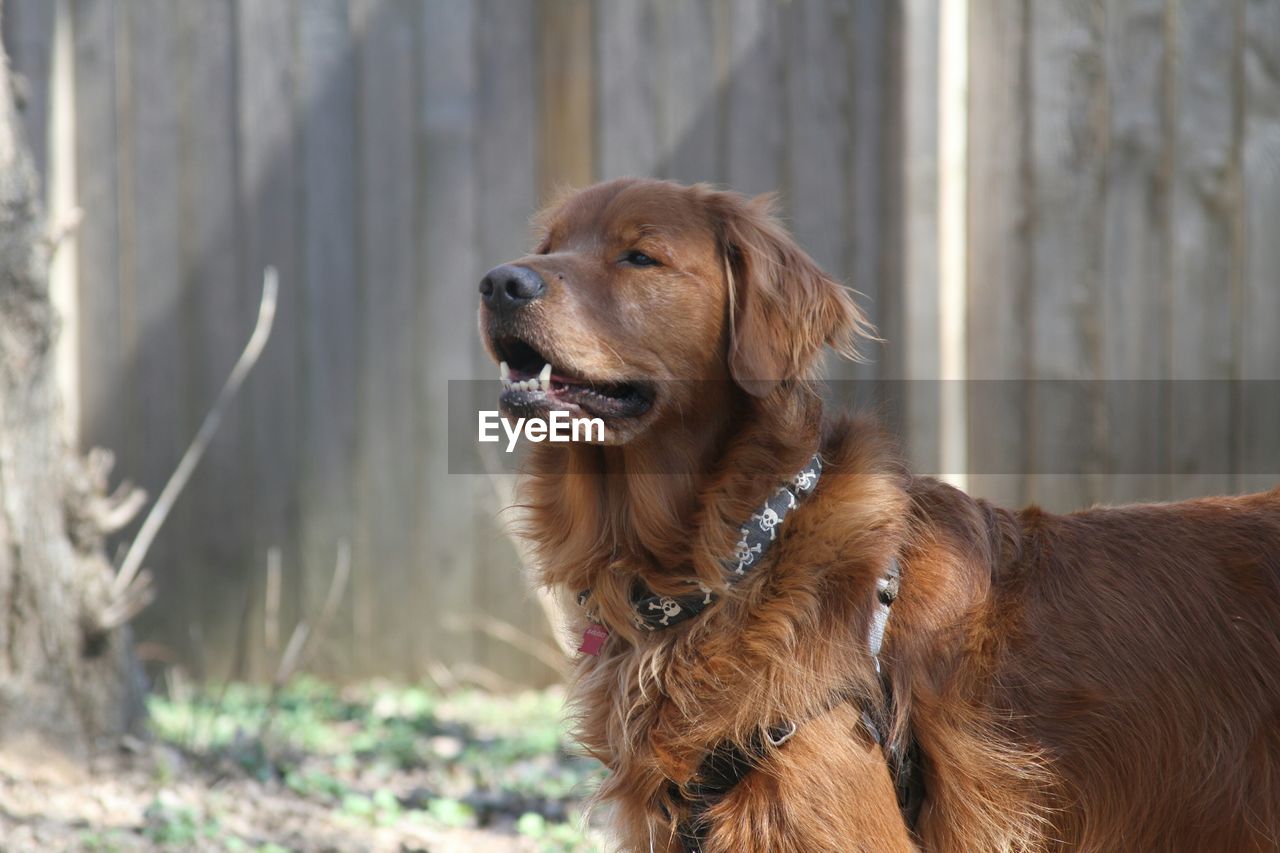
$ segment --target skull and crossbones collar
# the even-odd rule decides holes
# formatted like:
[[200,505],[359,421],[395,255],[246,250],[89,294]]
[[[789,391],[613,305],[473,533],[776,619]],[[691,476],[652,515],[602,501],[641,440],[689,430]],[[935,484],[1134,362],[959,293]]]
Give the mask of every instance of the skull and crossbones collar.
[[[815,491],[822,472],[821,458],[815,454],[803,468],[787,483],[779,487],[750,519],[741,526],[733,555],[723,562],[729,584],[741,581],[761,562],[765,554],[776,540],[789,513]],[[685,595],[671,596],[656,593],[638,579],[632,593],[633,621],[638,629],[653,631],[669,628],[696,617],[715,601],[716,595],[703,584],[691,581],[696,590]],[[590,589],[578,594],[578,603],[585,608],[589,606]]]

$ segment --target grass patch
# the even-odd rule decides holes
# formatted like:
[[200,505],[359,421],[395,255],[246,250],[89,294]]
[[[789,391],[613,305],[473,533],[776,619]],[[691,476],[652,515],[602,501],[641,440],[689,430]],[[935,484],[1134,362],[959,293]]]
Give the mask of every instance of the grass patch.
[[[195,693],[185,702],[154,695],[150,701],[152,726],[157,739],[180,749],[190,760],[221,772],[239,772],[303,799],[324,804],[355,826],[390,827],[412,822],[440,828],[495,828],[530,840],[547,852],[596,850],[581,828],[580,802],[598,783],[603,771],[597,762],[574,755],[562,725],[562,695],[554,689],[499,697],[476,690],[444,694],[416,687],[376,685],[340,689],[314,679],[299,679],[273,699],[268,688],[239,684]],[[145,833],[157,846],[184,847],[218,835],[217,816],[199,816],[182,805],[157,801],[148,811]]]

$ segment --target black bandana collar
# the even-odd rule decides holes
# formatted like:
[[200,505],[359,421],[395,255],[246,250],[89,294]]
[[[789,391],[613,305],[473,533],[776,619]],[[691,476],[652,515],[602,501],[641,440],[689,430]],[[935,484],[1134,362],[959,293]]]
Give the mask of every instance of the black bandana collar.
[[[816,453],[803,468],[787,483],[781,486],[741,528],[733,556],[723,563],[730,583],[740,582],[759,564],[776,539],[786,518],[802,501],[813,493],[821,476],[822,462]],[[656,594],[638,579],[631,593],[632,621],[638,629],[653,631],[669,628],[696,617],[716,600],[715,594],[706,585],[698,584],[698,592],[680,596],[667,596]],[[586,608],[590,597],[590,589],[578,595],[578,603]]]

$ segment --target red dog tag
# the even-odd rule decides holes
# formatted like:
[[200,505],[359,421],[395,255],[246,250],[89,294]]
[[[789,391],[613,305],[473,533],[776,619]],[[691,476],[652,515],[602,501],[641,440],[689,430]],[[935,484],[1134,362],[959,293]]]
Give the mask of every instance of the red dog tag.
[[594,656],[598,656],[603,645],[609,636],[609,630],[602,625],[590,622],[584,632],[582,643],[578,651]]

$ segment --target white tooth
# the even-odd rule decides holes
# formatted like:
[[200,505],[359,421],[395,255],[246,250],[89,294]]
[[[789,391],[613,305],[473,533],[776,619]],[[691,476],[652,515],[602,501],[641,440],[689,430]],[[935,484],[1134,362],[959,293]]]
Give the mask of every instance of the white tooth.
[[499,366],[500,368],[500,378],[504,381],[510,381],[510,377],[511,373],[508,365],[505,361],[501,361]]
[[530,389],[536,391],[541,390],[541,384],[538,378],[534,378],[529,381],[530,385]]
[[540,383],[549,389],[550,385],[550,380],[552,372],[552,367],[549,363],[544,365],[539,375]]
[[502,384],[504,389],[511,389],[512,385],[511,381],[508,379],[502,379]]
[[517,391],[523,391],[525,386],[523,381],[517,381],[513,383],[513,388]]

